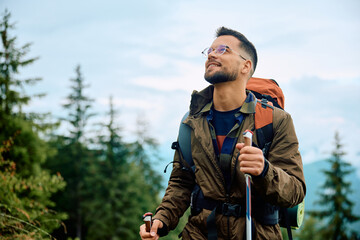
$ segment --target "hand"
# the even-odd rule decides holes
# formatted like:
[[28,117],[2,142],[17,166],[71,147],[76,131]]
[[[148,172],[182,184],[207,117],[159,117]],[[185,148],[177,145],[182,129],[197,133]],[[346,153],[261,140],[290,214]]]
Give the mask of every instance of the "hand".
[[245,146],[245,144],[243,143],[239,143],[235,145],[238,150],[239,148],[240,154],[238,160],[240,164],[240,171],[244,173],[250,174],[253,176],[259,176],[262,172],[264,168],[264,158],[262,150],[258,148],[250,146]]
[[146,229],[145,224],[141,225],[140,228],[140,232],[139,232],[141,239],[146,240],[144,239],[151,240],[158,240],[159,238],[159,234],[158,236],[157,231],[158,229],[163,227],[163,223],[159,220],[155,219],[153,222],[150,232],[146,232]]

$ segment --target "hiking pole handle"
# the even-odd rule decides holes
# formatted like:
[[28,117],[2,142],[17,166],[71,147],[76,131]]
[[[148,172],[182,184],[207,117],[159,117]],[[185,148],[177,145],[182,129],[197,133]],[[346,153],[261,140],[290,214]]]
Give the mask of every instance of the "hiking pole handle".
[[[247,130],[243,133],[244,137],[244,142],[245,146],[252,146],[252,137],[253,133],[249,130]],[[251,176],[250,175],[245,173],[245,177],[249,177],[251,180]]]
[[152,225],[152,215],[154,215],[150,212],[146,213],[143,216],[143,220],[145,224],[146,230],[146,232],[150,232]]
[[[252,229],[251,210],[251,175],[249,174],[243,174],[245,175],[246,187],[246,240],[251,240],[252,238]],[[252,146],[252,137],[253,133],[249,130],[246,130],[243,134],[244,136],[244,140],[245,146]]]
[[252,146],[252,135],[253,135],[252,131],[248,130],[247,130],[243,133],[244,137],[244,140],[245,146]]

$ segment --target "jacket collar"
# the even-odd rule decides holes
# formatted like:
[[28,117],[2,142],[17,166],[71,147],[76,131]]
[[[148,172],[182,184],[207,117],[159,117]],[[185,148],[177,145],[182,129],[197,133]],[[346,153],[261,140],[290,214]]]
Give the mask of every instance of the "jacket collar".
[[[203,114],[208,114],[211,109],[213,105],[213,90],[214,88],[211,84],[210,86],[199,92],[195,91],[193,92],[191,100],[190,109],[190,115],[194,115],[198,113]],[[257,100],[255,96],[252,92],[246,90],[247,96],[244,103],[240,109],[239,112],[246,114],[248,114],[255,113],[255,109]]]

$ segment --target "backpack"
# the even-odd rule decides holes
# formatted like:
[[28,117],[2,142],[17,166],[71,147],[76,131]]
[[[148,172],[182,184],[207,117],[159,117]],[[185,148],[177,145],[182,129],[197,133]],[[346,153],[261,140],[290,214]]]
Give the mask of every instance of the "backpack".
[[[255,78],[250,78],[247,84],[246,88],[252,92],[256,96],[257,100],[255,116],[255,129],[257,137],[258,147],[262,150],[265,157],[267,157],[273,138],[273,131],[272,118],[274,106],[284,109],[284,95],[281,89],[275,80],[271,79]],[[279,223],[281,227],[286,228],[290,240],[292,238],[291,229],[298,229],[302,223],[304,215],[304,201],[298,205],[292,208],[278,208],[268,204],[264,208],[264,212],[267,212],[265,223],[270,224],[274,224]],[[195,166],[192,158],[191,147],[191,128],[182,122],[188,117],[189,111],[182,118],[179,130],[178,141],[173,143],[172,148],[179,150],[183,158],[190,167],[192,172],[195,173]],[[216,203],[205,201],[201,191],[196,184],[192,195],[198,195],[195,196],[203,207],[204,208],[210,209],[214,207]],[[208,225],[212,224],[212,228],[214,228],[214,223],[208,221]],[[192,209],[193,207],[193,196],[192,197]],[[240,217],[240,211],[238,214]],[[196,193],[196,188],[198,188]]]

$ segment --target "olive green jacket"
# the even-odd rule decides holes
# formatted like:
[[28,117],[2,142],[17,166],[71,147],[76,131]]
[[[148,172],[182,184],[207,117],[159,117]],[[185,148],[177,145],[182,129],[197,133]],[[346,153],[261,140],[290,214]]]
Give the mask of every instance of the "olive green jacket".
[[[225,181],[221,170],[217,161],[207,120],[201,110],[212,100],[214,87],[210,86],[200,92],[193,91],[190,107],[190,113],[184,123],[190,126],[193,130],[191,134],[191,145],[193,161],[196,167],[195,175],[190,171],[185,171],[180,163],[187,164],[180,156],[178,151],[175,152],[173,168],[165,194],[161,203],[157,209],[154,219],[159,219],[167,226],[167,230],[172,230],[177,226],[179,219],[189,207],[192,190],[196,182],[200,187],[205,197],[220,201],[226,201]],[[265,177],[252,177],[252,189],[253,193],[252,202],[260,195],[268,203],[282,207],[292,207],[302,202],[305,196],[306,189],[302,162],[298,147],[298,142],[291,116],[281,109],[275,108],[273,112],[273,127],[274,137],[268,156],[269,167]],[[217,231],[219,239],[243,239],[245,229],[245,217],[236,218],[232,216],[228,217],[217,213],[216,218]],[[239,169],[236,157],[239,152],[236,148],[233,153],[231,166],[232,180],[229,197],[232,204],[245,203],[246,191],[245,179],[244,175]],[[206,221],[211,211],[204,209],[197,216],[190,216],[182,234],[183,239],[207,239],[207,232]],[[282,239],[279,225],[268,226],[261,224],[253,218],[253,222],[256,230],[254,239]],[[241,110],[246,116],[243,122],[241,132],[247,129],[254,129],[254,114],[256,101],[243,104]],[[244,142],[242,134],[237,142]],[[252,140],[257,144],[255,132]]]

